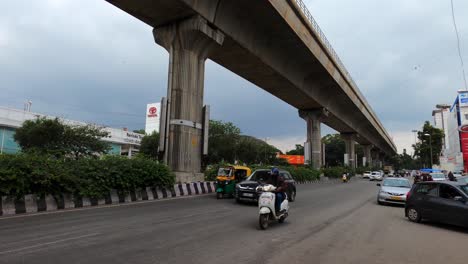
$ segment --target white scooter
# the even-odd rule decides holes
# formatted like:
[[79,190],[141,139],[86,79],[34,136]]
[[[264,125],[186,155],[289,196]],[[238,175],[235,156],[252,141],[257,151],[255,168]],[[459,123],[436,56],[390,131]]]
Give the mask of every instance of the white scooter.
[[277,189],[275,186],[268,184],[269,185],[261,186],[257,187],[257,192],[261,192],[258,203],[259,207],[259,224],[261,229],[267,229],[271,220],[276,220],[280,223],[283,223],[288,216],[289,206],[288,202],[288,198],[286,196],[280,207],[280,213],[276,216],[275,205],[276,194],[272,192]]

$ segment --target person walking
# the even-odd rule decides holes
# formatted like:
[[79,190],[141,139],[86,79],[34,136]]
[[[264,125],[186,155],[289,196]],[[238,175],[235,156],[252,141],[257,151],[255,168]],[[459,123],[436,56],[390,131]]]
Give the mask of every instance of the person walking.
[[448,177],[449,181],[457,181],[453,173],[451,171],[448,173]]

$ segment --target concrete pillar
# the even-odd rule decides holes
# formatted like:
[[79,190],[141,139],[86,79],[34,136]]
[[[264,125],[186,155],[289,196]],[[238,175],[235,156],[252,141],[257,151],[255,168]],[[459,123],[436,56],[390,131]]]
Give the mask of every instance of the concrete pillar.
[[305,151],[309,151],[309,153],[305,153],[305,157],[310,159],[305,163],[311,164],[314,168],[318,169],[322,167],[322,154],[321,131],[321,120],[323,116],[323,109],[315,109],[313,110],[299,110],[299,116],[306,121],[307,129],[307,134],[306,143],[310,146],[304,148]]
[[355,156],[356,158],[355,149],[355,133],[342,133],[341,135],[345,143],[346,151],[345,149],[344,162],[345,166],[348,166],[352,168],[356,168],[356,163]]
[[224,42],[224,35],[219,31],[211,27],[203,17],[197,16],[153,29],[153,34],[156,42],[168,50],[170,56],[169,65],[167,100],[167,144],[164,158],[168,165],[176,173],[176,182],[190,182],[204,180],[201,171],[203,130],[202,129],[205,62],[210,52]]
[[363,145],[363,151],[364,153],[363,157],[363,161],[362,165],[363,167],[372,166],[372,158],[371,151],[373,146],[371,145]]

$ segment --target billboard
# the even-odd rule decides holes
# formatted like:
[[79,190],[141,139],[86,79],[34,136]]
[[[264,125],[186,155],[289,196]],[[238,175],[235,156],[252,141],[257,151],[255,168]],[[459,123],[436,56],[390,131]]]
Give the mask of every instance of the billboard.
[[460,107],[467,106],[468,106],[468,92],[459,92],[458,98],[459,100],[459,105]]
[[151,104],[147,104],[146,111],[146,119],[145,132],[146,134],[150,134],[154,132],[159,132],[160,125],[161,107],[161,103],[149,103]]
[[283,159],[285,159],[289,164],[294,165],[304,165],[304,156],[302,155],[278,155],[278,158]]

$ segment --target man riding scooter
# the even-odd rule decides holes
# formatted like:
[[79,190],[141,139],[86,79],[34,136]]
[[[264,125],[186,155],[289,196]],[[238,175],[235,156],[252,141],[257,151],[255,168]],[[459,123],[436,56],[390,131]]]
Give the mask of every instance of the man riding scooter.
[[278,168],[273,168],[271,171],[271,177],[270,184],[274,185],[276,188],[275,192],[276,196],[275,203],[275,208],[276,212],[279,212],[281,207],[281,203],[283,202],[286,197],[286,194],[288,186],[283,176],[280,175],[279,170]]

